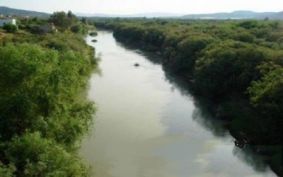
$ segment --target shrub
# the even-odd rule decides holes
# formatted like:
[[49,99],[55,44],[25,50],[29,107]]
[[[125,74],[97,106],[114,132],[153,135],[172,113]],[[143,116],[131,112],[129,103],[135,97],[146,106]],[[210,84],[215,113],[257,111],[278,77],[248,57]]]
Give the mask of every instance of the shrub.
[[[88,177],[88,169],[81,163],[79,158],[74,155],[69,153],[62,147],[51,140],[47,139],[41,137],[40,133],[36,132],[34,133],[28,133],[21,137],[17,137],[13,138],[11,142],[6,145],[6,149],[4,150],[7,158],[9,161],[14,163],[17,168],[15,175],[23,177],[37,177],[41,176],[48,177]],[[5,173],[7,177],[12,177],[11,175],[10,169],[6,169],[6,173]]]
[[18,29],[19,28],[15,25],[8,23],[9,24],[5,24],[3,27],[3,29],[10,33],[13,33],[17,31]]
[[77,33],[81,33],[82,31],[82,26],[78,24],[76,25],[74,25],[70,28],[72,32]]

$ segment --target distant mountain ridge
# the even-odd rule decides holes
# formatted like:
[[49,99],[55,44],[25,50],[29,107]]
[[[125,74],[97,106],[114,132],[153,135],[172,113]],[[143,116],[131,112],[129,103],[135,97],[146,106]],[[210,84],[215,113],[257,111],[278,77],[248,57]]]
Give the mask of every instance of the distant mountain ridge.
[[45,18],[49,17],[50,14],[41,12],[27,10],[17,9],[7,7],[3,6],[0,6],[0,16],[1,14],[4,15],[14,16],[12,15],[19,16],[25,16],[36,17]]
[[283,11],[281,12],[279,12],[274,14],[269,18],[274,19],[279,19],[283,20]]
[[[185,15],[174,13],[159,13],[161,12],[145,13],[133,14],[125,15],[109,14],[87,13],[74,13],[77,15],[83,17],[81,16],[92,17],[111,17],[130,18],[134,18],[136,17],[140,18],[144,17],[149,18],[172,18],[193,19],[220,19],[218,20],[225,19],[266,19],[264,18],[272,19],[283,20],[283,11],[281,12],[258,12],[239,10],[241,11],[225,12],[216,13],[198,14],[191,14]],[[0,6],[0,15],[6,15],[27,16],[34,17],[47,18],[51,15],[47,13],[28,10],[16,9],[8,7],[2,6]]]
[[233,19],[267,19],[265,18],[272,19],[283,20],[283,11],[281,12],[255,12],[251,11],[239,10],[240,11],[226,12],[213,13],[201,14],[192,14],[184,15],[173,13],[149,13],[131,14],[127,15],[107,14],[94,14],[80,13],[76,13],[80,16],[95,17],[103,17],[110,18],[114,17],[127,18],[136,18],[134,17],[141,18],[145,17],[148,18],[172,18],[193,19],[214,19],[218,20]]
[[129,18],[136,18],[136,17],[140,18],[144,17],[149,18],[164,18],[175,17],[177,18],[182,16],[181,14],[173,13],[167,13],[157,12],[154,12],[150,13],[145,13],[129,14],[125,15],[117,14],[112,14],[94,13],[74,13],[79,16],[92,17],[112,17]]
[[215,13],[199,14],[190,14],[182,16],[182,18],[189,19],[263,19],[267,18],[272,19],[283,19],[283,11],[281,12],[262,12],[244,11],[234,11],[232,12]]

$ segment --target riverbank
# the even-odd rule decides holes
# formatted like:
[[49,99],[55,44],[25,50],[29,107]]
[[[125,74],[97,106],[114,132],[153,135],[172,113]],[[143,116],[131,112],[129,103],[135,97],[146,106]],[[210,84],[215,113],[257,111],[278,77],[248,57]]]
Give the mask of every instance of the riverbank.
[[[247,22],[226,22],[212,23],[206,26],[202,23],[198,24],[190,23],[187,28],[185,24],[180,24],[180,28],[172,27],[172,23],[164,21],[164,24],[152,21],[121,21],[117,23],[105,23],[101,26],[114,30],[114,35],[119,42],[133,46],[137,46],[141,49],[160,54],[163,58],[162,63],[165,69],[178,77],[185,78],[185,82],[193,83],[193,91],[197,94],[213,102],[213,106],[209,108],[210,112],[218,119],[228,121],[226,127],[236,139],[236,144],[241,147],[248,146],[260,155],[271,167],[277,174],[282,175],[282,150],[280,133],[280,128],[282,124],[279,113],[269,108],[263,108],[264,101],[256,106],[250,101],[246,90],[253,81],[257,80],[258,84],[254,84],[254,89],[261,84],[260,78],[268,77],[268,71],[265,75],[256,70],[257,65],[262,65],[269,60],[271,52],[274,59],[272,59],[275,63],[280,61],[274,58],[279,51],[275,48],[264,46],[265,44],[250,45],[255,39],[243,42],[244,38],[237,39],[231,34],[225,37],[221,36],[225,31],[218,35],[216,39],[211,37],[211,32],[200,32],[194,30],[201,28],[205,31],[211,25],[216,25],[214,28],[220,31],[224,30],[223,25],[235,27],[244,24]],[[238,27],[238,34],[245,33],[244,28]],[[232,38],[237,42],[221,42]],[[277,31],[270,27],[270,33]],[[277,106],[282,106],[280,102],[276,102]],[[149,23],[145,26],[139,26],[144,23]],[[175,31],[175,35],[167,31]],[[252,34],[252,29],[246,29]],[[191,37],[190,33],[197,33]],[[180,30],[187,31],[182,34]],[[268,68],[272,65],[264,65]],[[271,114],[267,115],[268,110]],[[264,113],[261,110],[266,109]],[[220,43],[216,42],[221,39]],[[265,37],[257,37],[263,39]],[[265,119],[268,115],[269,119]]]

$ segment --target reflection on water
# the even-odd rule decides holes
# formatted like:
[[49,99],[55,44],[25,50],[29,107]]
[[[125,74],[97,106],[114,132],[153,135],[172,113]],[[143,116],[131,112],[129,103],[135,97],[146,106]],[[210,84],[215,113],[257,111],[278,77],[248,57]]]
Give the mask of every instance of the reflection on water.
[[[116,43],[110,32],[100,32],[97,37],[98,43],[91,44],[91,36],[87,39],[90,45],[94,45],[101,58],[100,66],[101,70],[101,75],[94,74],[91,79],[90,84],[89,98],[95,101],[98,108],[94,127],[89,136],[85,138],[81,151],[82,156],[93,166],[93,177],[237,177],[241,176],[250,177],[270,177],[275,176],[269,171],[258,173],[251,167],[242,162],[238,157],[233,154],[234,145],[232,140],[221,127],[208,122],[200,107],[196,107],[193,98],[187,93],[168,81],[160,65],[150,62],[142,53],[128,49]],[[134,63],[139,63],[141,67],[134,67]]]

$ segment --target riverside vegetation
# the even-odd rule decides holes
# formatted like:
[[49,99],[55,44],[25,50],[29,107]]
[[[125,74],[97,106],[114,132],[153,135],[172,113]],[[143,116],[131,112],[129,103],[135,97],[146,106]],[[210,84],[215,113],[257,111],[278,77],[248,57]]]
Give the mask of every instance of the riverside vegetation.
[[125,44],[138,47],[144,50],[156,53],[162,57],[161,62],[165,70],[181,78],[192,86],[192,90],[196,97],[201,97],[212,103],[207,108],[216,119],[226,122],[225,126],[236,139],[235,144],[241,148],[248,146],[264,160],[279,176],[283,176],[282,157],[283,97],[283,23],[279,21],[271,21],[267,20],[257,21],[253,20],[245,21],[240,20],[236,21],[229,20],[223,21],[197,21],[169,19],[168,20],[154,19],[95,19],[94,22],[97,27],[113,30],[115,38]]
[[[48,20],[36,19],[38,18],[18,20],[19,30],[0,31],[0,150],[0,177],[81,177],[88,176],[88,168],[81,160],[77,154],[77,150],[80,140],[92,122],[92,116],[94,112],[94,107],[93,103],[87,100],[85,92],[87,85],[88,79],[92,70],[96,65],[94,57],[94,49],[86,45],[83,37],[87,31],[88,27],[85,19],[80,20],[70,12],[66,13],[62,12],[56,12]],[[47,31],[42,26],[47,26],[52,23],[56,26],[57,33],[55,29]]]

